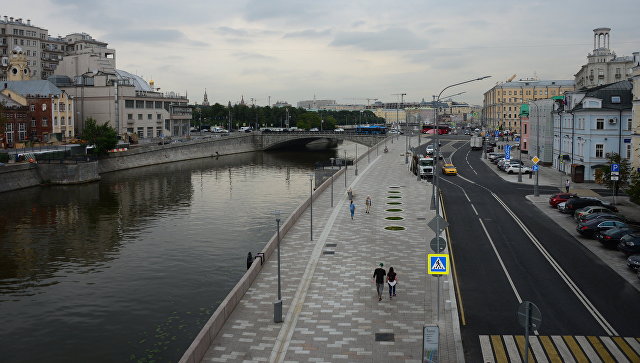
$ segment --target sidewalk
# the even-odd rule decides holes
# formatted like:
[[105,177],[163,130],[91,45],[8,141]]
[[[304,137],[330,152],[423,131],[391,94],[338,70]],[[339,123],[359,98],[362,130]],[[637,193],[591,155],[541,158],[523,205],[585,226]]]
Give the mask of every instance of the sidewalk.
[[[378,155],[372,147],[369,164],[365,155],[358,164],[359,176],[354,175],[355,168],[349,167],[347,176],[348,186],[344,187],[344,177],[336,178],[334,185],[334,208],[331,207],[331,189],[326,189],[313,203],[313,241],[310,240],[310,213],[309,208],[281,242],[281,268],[284,323],[274,323],[273,303],[277,297],[277,264],[275,255],[269,260],[220,331],[204,356],[203,361],[214,362],[266,361],[273,362],[294,361],[317,362],[355,361],[378,362],[400,361],[407,362],[422,362],[423,326],[427,324],[439,325],[439,362],[464,362],[452,276],[446,275],[439,279],[442,286],[440,294],[440,322],[436,311],[437,279],[426,273],[426,254],[431,253],[429,243],[436,234],[426,225],[436,214],[430,210],[431,184],[418,180],[408,170],[403,153],[406,141],[402,137],[386,143],[390,152],[383,154],[384,144],[380,146]],[[382,301],[378,300],[371,274],[380,262],[386,270],[393,266],[398,275],[397,296],[391,300],[386,289]],[[350,188],[354,191],[354,202],[357,206],[354,221],[350,218],[346,191]],[[370,214],[366,214],[364,202],[367,195],[371,195],[373,206]],[[404,226],[405,230],[386,230],[388,226]],[[401,217],[390,221],[387,217]]]

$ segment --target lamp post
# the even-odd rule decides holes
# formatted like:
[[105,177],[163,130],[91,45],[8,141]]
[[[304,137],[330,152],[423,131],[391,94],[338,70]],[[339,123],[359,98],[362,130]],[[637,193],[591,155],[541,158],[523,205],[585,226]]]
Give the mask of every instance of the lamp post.
[[519,165],[518,178],[518,182],[522,182],[522,156],[521,158],[522,152],[521,153],[523,137],[522,128],[522,121],[523,115],[521,110],[519,117],[519,143],[518,147],[519,153],[519,161],[520,159]]
[[358,173],[358,165],[357,160],[358,160],[357,143],[355,146],[355,157],[354,161],[355,165],[355,170],[354,172],[357,177]]
[[[536,155],[539,159],[540,151],[540,144],[539,146],[540,138],[540,124],[538,104],[534,101],[533,103],[536,109]],[[535,173],[534,196],[538,197],[539,195],[539,165],[538,168]]]
[[[468,80],[450,85],[441,90],[436,100],[435,124],[434,141],[434,152],[436,164],[439,157],[439,127],[437,113],[437,103],[439,103],[442,93],[446,90],[452,87],[468,83],[485,79],[492,76],[484,76],[479,78]],[[434,208],[436,212],[436,232],[437,250],[441,252],[440,245],[440,239],[439,206],[438,200],[435,195],[436,189],[439,193],[438,183],[439,185],[439,180],[438,173],[434,172],[432,192],[434,204]],[[439,297],[440,291],[440,284],[438,279],[437,290]],[[439,305],[438,303],[437,314],[438,321],[440,317]]]
[[408,131],[408,121],[406,116],[406,112],[404,111],[403,102],[403,96],[407,94],[405,93],[401,93],[401,107],[403,107],[403,112],[405,112],[405,117],[404,115],[405,121],[405,138],[406,142],[405,149],[405,164],[408,164],[408,136],[409,138]]
[[347,172],[348,170],[347,165],[348,165],[347,161],[346,150],[344,152],[344,157],[345,173],[344,171],[345,181],[345,189],[347,186]]
[[309,176],[310,184],[310,240],[313,241],[313,184],[314,174],[310,172]]
[[280,236],[279,232],[280,218],[281,212],[277,209],[274,213],[277,224],[277,278],[278,276],[277,283],[278,288],[277,293],[277,300],[274,304],[274,322],[279,323],[283,321],[282,316],[282,308],[281,285],[281,277],[280,242]]

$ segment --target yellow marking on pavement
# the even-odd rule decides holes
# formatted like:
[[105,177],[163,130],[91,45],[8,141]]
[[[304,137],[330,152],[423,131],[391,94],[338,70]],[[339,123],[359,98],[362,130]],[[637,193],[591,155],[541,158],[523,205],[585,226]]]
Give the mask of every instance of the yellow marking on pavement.
[[[524,356],[525,344],[525,337],[521,335],[517,335],[519,336],[515,336],[516,342],[518,346],[518,350],[520,354],[520,355],[524,360],[525,354]],[[530,346],[527,352],[529,357],[528,356],[528,361],[532,362],[535,361]]]
[[629,359],[633,362],[640,362],[640,355],[638,355],[628,343],[621,337],[612,337],[612,339]]
[[508,362],[508,360],[504,346],[500,335],[492,335],[491,337],[491,341],[493,349],[496,359],[497,362]]
[[573,336],[563,336],[563,338],[565,342],[571,351],[571,352],[576,359],[577,362],[589,362],[589,361],[584,353],[580,347],[580,346]]
[[[459,313],[462,325],[465,326],[466,324],[466,320],[463,305],[461,293],[458,281],[458,276],[456,270],[453,249],[449,230],[449,226],[445,230],[447,237],[449,252],[451,263],[451,267],[454,279],[454,283],[456,291],[458,297]],[[442,213],[445,220],[447,220],[447,217],[444,205],[444,201],[441,196],[441,203]]]
[[605,363],[611,362],[615,362],[615,361],[606,348],[598,338],[594,336],[588,336],[587,338],[597,353],[602,359]]
[[551,363],[563,363],[562,359],[551,340],[548,336],[540,336],[539,338],[548,356]]

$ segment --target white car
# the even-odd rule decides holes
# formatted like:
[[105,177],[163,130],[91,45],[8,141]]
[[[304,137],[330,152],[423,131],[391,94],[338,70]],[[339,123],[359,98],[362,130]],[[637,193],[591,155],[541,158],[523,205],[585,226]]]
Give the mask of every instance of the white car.
[[532,170],[531,168],[527,166],[523,166],[520,168],[518,164],[514,164],[516,165],[511,165],[504,170],[509,174],[514,174],[520,173],[520,169],[522,173],[523,174],[528,174],[532,172]]
[[334,132],[339,133],[343,133],[345,130],[342,128],[336,128],[335,130],[334,128]]
[[312,128],[308,130],[311,132],[319,132],[319,129],[317,128]]
[[396,129],[392,129],[388,131],[388,134],[400,134],[402,133],[398,130]]

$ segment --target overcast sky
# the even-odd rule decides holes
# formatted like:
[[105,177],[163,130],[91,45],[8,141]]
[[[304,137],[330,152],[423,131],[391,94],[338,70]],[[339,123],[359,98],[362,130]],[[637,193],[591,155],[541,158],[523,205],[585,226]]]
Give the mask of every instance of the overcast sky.
[[86,32],[116,50],[117,68],[154,80],[161,91],[187,92],[191,102],[201,103],[205,87],[211,103],[239,102],[241,95],[248,103],[252,97],[257,105],[286,101],[292,104],[305,99],[334,99],[340,103],[367,103],[366,98],[376,98],[386,102],[396,102],[399,93],[406,93],[405,101],[429,100],[449,84],[488,75],[493,78],[450,89],[442,95],[465,92],[453,99],[481,105],[483,92],[514,74],[519,78],[536,76],[541,79],[572,79],[593,49],[593,28],[611,27],[611,49],[621,56],[640,50],[640,0],[501,1],[497,0],[420,1],[338,0],[306,1],[284,0],[158,0],[152,1],[130,0],[34,0],[4,4],[0,14],[31,20],[32,24],[47,29],[53,37],[74,32]]

